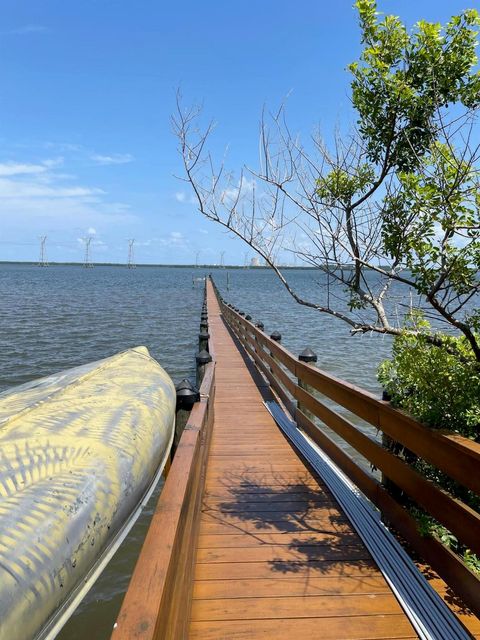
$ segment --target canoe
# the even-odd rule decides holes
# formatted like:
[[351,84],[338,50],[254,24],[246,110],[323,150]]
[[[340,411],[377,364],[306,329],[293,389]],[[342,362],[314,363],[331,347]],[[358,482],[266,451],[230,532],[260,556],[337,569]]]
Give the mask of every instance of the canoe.
[[175,388],[170,378],[144,347],[137,347],[111,357],[32,382],[0,394],[0,640],[24,640],[53,638],[89,589],[130,529],[158,481],[172,444],[175,414]]

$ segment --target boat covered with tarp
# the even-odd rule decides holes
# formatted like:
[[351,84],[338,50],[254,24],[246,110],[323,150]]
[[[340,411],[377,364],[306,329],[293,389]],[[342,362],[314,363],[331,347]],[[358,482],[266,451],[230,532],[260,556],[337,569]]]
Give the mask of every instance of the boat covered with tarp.
[[135,521],[154,488],[168,457],[173,437],[175,413],[175,388],[168,375],[150,355],[145,347],[138,347],[113,356],[20,386],[0,394],[0,640],[24,640],[54,637],[111,557]]

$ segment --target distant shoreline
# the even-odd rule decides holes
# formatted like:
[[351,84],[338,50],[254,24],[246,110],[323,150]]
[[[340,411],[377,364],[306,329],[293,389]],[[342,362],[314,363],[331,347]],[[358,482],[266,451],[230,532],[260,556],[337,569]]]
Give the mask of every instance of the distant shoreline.
[[[159,264],[139,263],[133,268],[158,267],[178,268],[183,269],[187,268],[194,269],[214,269],[223,270],[227,269],[248,270],[270,270],[272,267],[260,265],[255,266],[227,265],[223,266],[208,264],[194,265],[196,264]],[[92,267],[119,267],[127,269],[129,266],[124,263],[95,262],[88,265]],[[37,261],[12,261],[0,260],[0,265],[21,265],[40,266]],[[48,262],[48,267],[61,266],[71,266],[84,267],[83,262],[52,262]],[[278,266],[282,269],[299,270],[314,270],[319,268],[308,266],[297,266],[290,265],[286,266]]]

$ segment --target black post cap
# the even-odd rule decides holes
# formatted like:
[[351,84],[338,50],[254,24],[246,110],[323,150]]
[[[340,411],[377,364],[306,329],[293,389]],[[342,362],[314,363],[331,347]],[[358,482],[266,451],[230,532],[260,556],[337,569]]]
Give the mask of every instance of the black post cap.
[[199,339],[206,340],[207,340],[210,338],[210,334],[209,333],[206,329],[202,329],[198,335]]
[[206,320],[202,320],[200,324],[200,330],[204,329],[207,330],[208,328],[208,322]]
[[275,341],[280,342],[281,340],[281,335],[278,331],[274,331],[270,336],[271,339]]
[[192,407],[194,403],[200,401],[200,394],[198,389],[189,379],[184,379],[176,385],[176,392],[177,408],[182,408],[187,409]]
[[316,353],[311,349],[307,347],[300,353],[298,357],[300,361],[307,362],[307,363],[312,362],[317,362],[318,358]]
[[246,315],[245,312],[241,311],[240,310],[239,315],[244,316]]
[[257,322],[255,326],[259,329],[263,331],[265,327],[264,328],[264,323],[262,322]]
[[245,317],[246,320],[251,321],[252,319],[251,315],[247,314]]
[[199,351],[196,357],[196,359],[197,365],[201,365],[206,364],[212,361],[212,357],[207,351],[203,349],[203,350]]

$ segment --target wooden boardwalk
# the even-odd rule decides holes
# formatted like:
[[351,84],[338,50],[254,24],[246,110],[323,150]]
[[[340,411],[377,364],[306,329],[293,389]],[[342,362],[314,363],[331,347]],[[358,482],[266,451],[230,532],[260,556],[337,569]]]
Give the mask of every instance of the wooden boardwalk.
[[[367,393],[296,360],[294,356],[248,323],[249,338],[243,342],[271,382],[267,384],[237,339],[246,339],[244,319],[223,304],[223,313],[236,326],[238,338],[227,327],[211,282],[207,281],[209,348],[214,360],[206,365],[199,402],[195,402],[177,450],[112,635],[112,640],[150,640],[311,639],[336,640],[412,638],[418,637],[379,569],[328,489],[287,441],[263,403],[272,397],[270,383],[282,396],[271,370],[283,379],[284,387],[312,412],[322,407],[318,400],[293,383],[279,367],[281,361],[296,376],[319,388],[361,417],[384,430],[400,424],[399,441],[405,432],[414,451],[428,441],[427,457],[441,461],[449,474],[476,491],[476,473],[463,472],[479,459],[480,453],[469,441],[460,443],[429,431]],[[452,554],[418,537],[416,524],[405,521],[406,513],[392,507],[392,498],[367,474],[355,467],[342,451],[336,452],[322,435],[321,444],[339,460],[370,499],[381,498],[381,509],[402,516],[395,523],[406,539],[416,544],[437,561],[437,570],[451,578],[478,610],[478,579]],[[480,621],[426,564],[419,567],[473,636],[480,638]],[[322,432],[297,408],[294,414],[317,444]],[[330,424],[347,434],[354,428],[338,416]],[[466,509],[457,501],[448,507],[464,518]],[[359,452],[364,441],[351,438]],[[381,469],[398,463],[390,457]],[[469,539],[475,543],[476,520]],[[409,487],[415,497],[415,482]]]
[[209,323],[216,360],[215,421],[207,466],[205,491],[201,513],[189,638],[201,640],[240,638],[316,638],[408,638],[417,637],[411,625],[372,559],[325,486],[305,465],[284,437],[263,404],[268,389],[239,350],[221,317],[217,301],[210,282],[208,288]]

